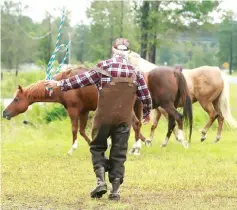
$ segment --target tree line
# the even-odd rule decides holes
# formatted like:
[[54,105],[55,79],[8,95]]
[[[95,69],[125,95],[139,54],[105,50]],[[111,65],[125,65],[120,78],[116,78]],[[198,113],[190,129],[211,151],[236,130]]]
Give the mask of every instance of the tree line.
[[[88,62],[93,63],[111,56],[111,46],[113,41],[119,37],[125,37],[129,39],[131,43],[131,49],[139,53],[144,58],[154,63],[162,65],[166,64],[169,65],[181,64],[186,68],[194,68],[203,65],[221,66],[225,62],[229,63],[231,69],[237,69],[237,23],[234,13],[230,11],[224,12],[220,23],[213,23],[211,16],[212,11],[217,11],[220,1],[143,1],[139,0],[129,1],[108,1],[92,1],[86,12],[90,24],[81,23],[75,26],[70,25],[70,11],[68,11],[63,27],[61,39],[61,43],[68,43],[71,39],[70,58],[65,62],[78,63],[83,63]],[[48,13],[45,14],[45,18],[39,23],[35,23],[32,19],[23,13],[28,7],[20,2],[5,1],[1,8],[1,48],[2,55],[1,57],[2,67],[8,69],[18,69],[20,64],[27,63],[34,63],[45,66],[48,62],[54,49],[59,25],[61,17],[53,17]],[[64,53],[60,52],[56,59],[60,63],[63,58]]]

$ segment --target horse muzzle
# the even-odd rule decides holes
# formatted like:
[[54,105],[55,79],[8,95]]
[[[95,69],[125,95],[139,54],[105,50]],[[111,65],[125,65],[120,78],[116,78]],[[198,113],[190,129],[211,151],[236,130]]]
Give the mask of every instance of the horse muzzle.
[[10,112],[9,112],[5,110],[2,112],[3,119],[4,118],[8,120],[12,119],[11,118],[11,116]]

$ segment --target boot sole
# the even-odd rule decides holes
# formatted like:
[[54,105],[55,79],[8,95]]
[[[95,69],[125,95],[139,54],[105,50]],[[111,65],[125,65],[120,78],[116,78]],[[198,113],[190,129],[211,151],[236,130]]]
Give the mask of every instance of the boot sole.
[[91,194],[91,198],[101,198],[103,194],[105,194],[107,191],[107,186],[100,186],[102,187],[98,187],[96,190],[96,192],[92,192]]
[[115,196],[110,194],[109,196],[109,200],[114,201],[119,201],[120,200],[120,196]]

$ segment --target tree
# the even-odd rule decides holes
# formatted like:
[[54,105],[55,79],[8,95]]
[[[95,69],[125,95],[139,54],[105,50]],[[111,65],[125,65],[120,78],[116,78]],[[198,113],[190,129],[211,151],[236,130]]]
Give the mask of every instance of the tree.
[[76,60],[82,62],[82,63],[86,61],[91,60],[90,49],[89,51],[90,45],[89,41],[90,31],[90,27],[82,22],[81,24],[77,25],[75,31],[73,35],[74,38],[72,42],[73,43],[73,47],[72,51],[75,56]]
[[224,18],[221,24],[220,25],[218,36],[219,42],[219,49],[218,56],[222,64],[225,62],[229,62],[229,68],[230,72],[228,73],[232,74],[232,72],[233,68],[237,68],[237,49],[236,51],[237,45],[237,21],[234,20],[234,14],[231,12],[227,12],[224,16]]
[[92,61],[100,59],[105,59],[111,56],[111,46],[114,40],[122,35],[123,37],[127,38],[131,41],[131,45],[134,50],[138,50],[139,47],[138,42],[139,36],[138,27],[135,23],[135,18],[134,11],[131,6],[131,3],[122,4],[121,1],[93,1],[87,11],[87,16],[91,20],[89,40],[90,45],[89,46]]
[[39,24],[35,24],[31,18],[22,14],[28,6],[23,5],[19,2],[11,1],[5,1],[1,9],[1,26],[2,32],[1,36],[2,46],[2,54],[1,59],[3,67],[9,69],[15,69],[16,75],[17,77],[18,73],[19,65],[26,62],[36,62],[38,55],[37,47],[39,39],[35,39],[34,37],[42,33],[41,29]]
[[209,20],[209,13],[215,9],[220,2],[208,1],[193,2],[189,1],[144,1],[140,9],[137,9],[138,15],[138,23],[141,27],[142,40],[141,43],[141,54],[143,58],[148,58],[150,62],[156,63],[156,48],[160,46],[164,38],[168,36],[174,36],[176,32],[188,27],[189,23],[195,22],[201,24]]
[[22,43],[24,43],[25,39],[23,32],[20,27],[20,23],[19,23],[23,18],[25,22],[26,20],[31,21],[29,18],[22,17],[22,11],[26,8],[20,4],[22,3],[17,3],[10,1],[5,1],[4,4],[1,9],[2,29],[2,49],[4,49],[4,53],[2,55],[1,59],[3,66],[3,67],[11,69],[15,68],[16,70],[16,76],[18,75],[18,71],[19,65],[24,59],[26,55],[26,48],[22,47]]

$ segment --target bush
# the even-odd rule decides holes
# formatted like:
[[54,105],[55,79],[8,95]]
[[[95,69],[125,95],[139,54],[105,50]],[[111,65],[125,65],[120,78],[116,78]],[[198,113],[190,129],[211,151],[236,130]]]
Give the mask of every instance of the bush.
[[45,122],[48,123],[49,123],[56,120],[62,120],[66,118],[67,117],[67,113],[65,108],[61,105],[57,104],[52,104],[44,113],[42,117]]

